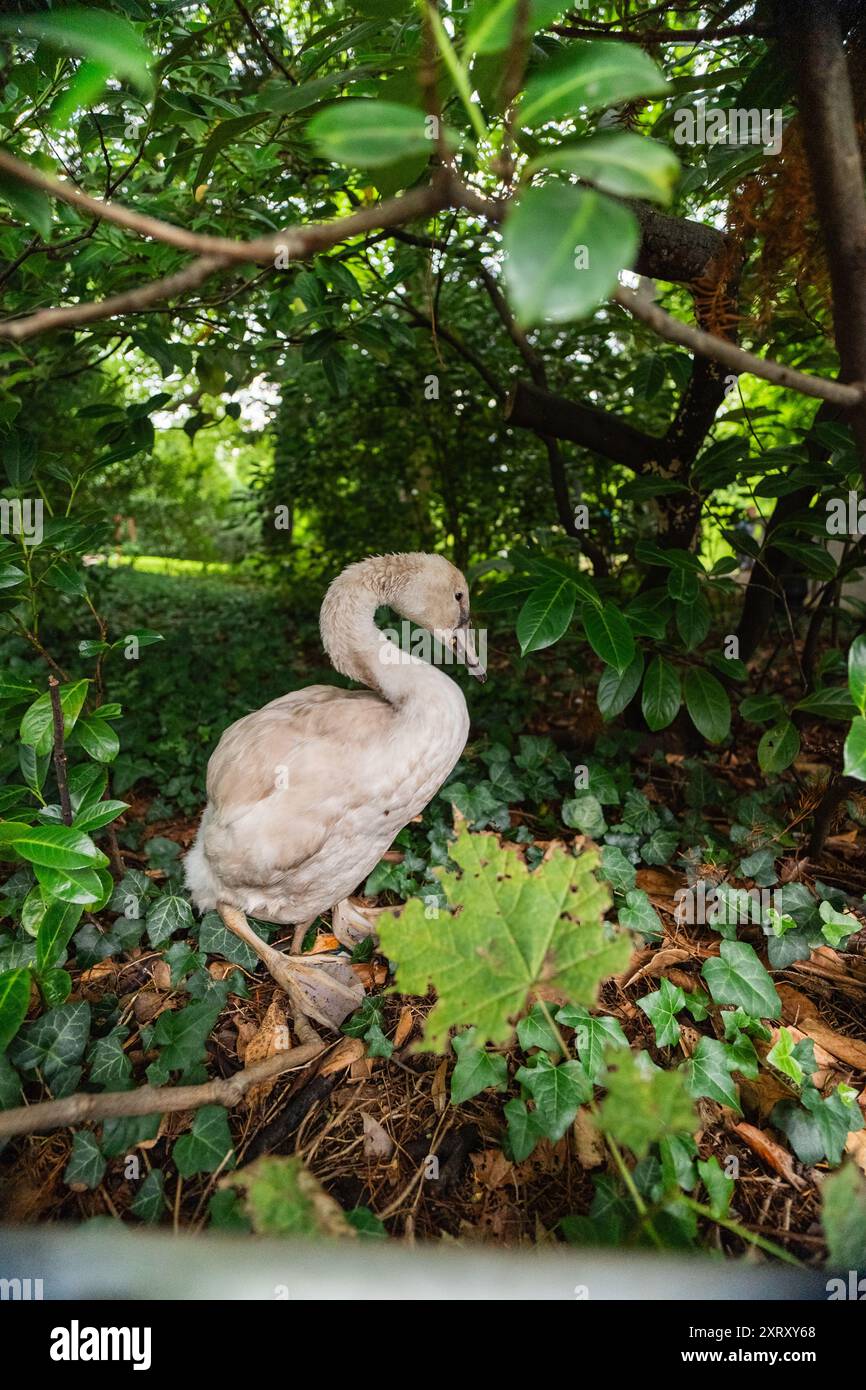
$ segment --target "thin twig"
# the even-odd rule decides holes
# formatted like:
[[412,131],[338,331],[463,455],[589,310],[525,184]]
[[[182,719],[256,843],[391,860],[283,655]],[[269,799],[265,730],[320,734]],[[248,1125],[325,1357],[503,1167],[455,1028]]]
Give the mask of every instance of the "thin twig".
[[306,1044],[277,1053],[224,1079],[217,1078],[201,1085],[156,1087],[146,1086],[128,1092],[77,1093],[64,1098],[0,1111],[0,1138],[25,1133],[41,1133],[49,1129],[118,1117],[165,1113],[196,1109],[209,1104],[218,1104],[230,1108],[238,1104],[248,1089],[258,1083],[308,1064],[325,1049],[325,1043]]
[[71,826],[73,818],[67,775],[67,759],[64,736],[64,720],[60,697],[60,683],[54,675],[50,675],[48,679],[53,721],[53,759],[60,800],[62,823],[67,826]]

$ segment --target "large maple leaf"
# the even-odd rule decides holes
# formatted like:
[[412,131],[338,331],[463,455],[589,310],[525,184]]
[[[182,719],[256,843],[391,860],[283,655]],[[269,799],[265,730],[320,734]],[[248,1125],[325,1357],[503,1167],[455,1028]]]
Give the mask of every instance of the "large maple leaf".
[[553,991],[580,1005],[593,1006],[600,981],[624,969],[630,957],[630,938],[625,934],[615,934],[602,915],[611,903],[607,888],[594,877],[600,859],[594,851],[575,856],[558,848],[531,872],[515,848],[502,844],[495,835],[472,834],[464,827],[448,851],[461,870],[460,875],[437,869],[450,909],[432,914],[420,899],[411,899],[399,915],[383,914],[378,928],[383,951],[396,966],[396,986],[402,993],[425,995],[432,985],[439,997],[427,1020],[422,1047],[444,1052],[451,1027],[471,1025],[477,1029],[477,1043],[506,1041],[528,1000],[542,989]]

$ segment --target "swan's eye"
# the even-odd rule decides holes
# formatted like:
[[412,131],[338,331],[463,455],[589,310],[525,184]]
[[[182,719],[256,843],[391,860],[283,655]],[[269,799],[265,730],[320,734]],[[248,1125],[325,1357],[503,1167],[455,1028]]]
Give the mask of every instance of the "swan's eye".
[[461,591],[456,593],[455,593],[454,597],[458,602],[462,601],[464,597],[464,593]]

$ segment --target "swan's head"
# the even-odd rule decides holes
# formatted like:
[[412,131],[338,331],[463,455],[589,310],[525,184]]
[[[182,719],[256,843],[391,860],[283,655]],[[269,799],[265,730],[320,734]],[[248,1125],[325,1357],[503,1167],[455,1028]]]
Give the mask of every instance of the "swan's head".
[[404,557],[407,563],[403,582],[399,584],[391,602],[400,615],[433,633],[443,644],[451,647],[473,676],[483,682],[486,678],[486,673],[478,658],[470,625],[469,589],[464,574],[441,555],[417,554]]

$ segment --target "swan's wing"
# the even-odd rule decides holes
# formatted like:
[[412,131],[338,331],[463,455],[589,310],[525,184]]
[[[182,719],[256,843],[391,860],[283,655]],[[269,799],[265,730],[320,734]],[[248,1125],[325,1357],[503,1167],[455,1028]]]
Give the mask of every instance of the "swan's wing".
[[367,793],[367,759],[387,741],[394,714],[389,705],[371,692],[315,686],[283,696],[233,724],[224,734],[208,765],[209,822],[206,840],[207,853],[219,859],[221,878],[248,881],[251,869],[263,885],[271,872],[284,871],[304,862],[324,844],[344,807],[353,800],[353,788],[362,799]]

